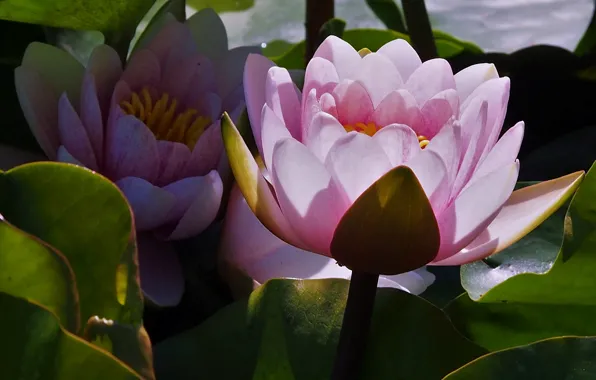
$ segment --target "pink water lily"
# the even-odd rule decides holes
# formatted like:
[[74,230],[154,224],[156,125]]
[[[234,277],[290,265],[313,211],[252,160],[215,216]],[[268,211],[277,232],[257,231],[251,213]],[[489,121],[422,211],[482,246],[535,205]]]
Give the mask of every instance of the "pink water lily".
[[[437,236],[437,243],[429,257],[432,265],[457,265],[473,261],[497,252],[518,240],[556,210],[577,187],[583,175],[579,172],[514,192],[519,170],[518,154],[524,131],[524,122],[519,122],[500,137],[509,95],[509,78],[499,76],[492,64],[476,64],[454,75],[448,62],[440,58],[423,62],[405,40],[393,40],[374,53],[359,53],[341,39],[331,36],[322,43],[307,66],[302,92],[295,86],[286,70],[276,66],[265,57],[254,55],[248,57],[244,74],[245,95],[253,134],[263,165],[257,164],[235,130],[224,128],[225,145],[240,188],[251,208],[267,228],[285,241],[297,247],[326,256],[336,257],[331,245],[339,239],[352,239],[345,234],[338,236],[338,225],[350,218],[360,218],[352,223],[374,236],[377,229],[391,227],[376,225],[378,218],[363,213],[351,212],[371,185],[396,168],[407,167],[414,173],[427,198],[434,223],[417,227],[421,232],[418,237]],[[416,243],[404,247],[385,247],[384,251],[397,253],[407,248],[410,255],[416,255]],[[393,272],[380,261],[372,265],[378,273]],[[347,241],[344,247],[356,243],[365,247],[368,242]]]
[[[133,210],[138,231],[165,240],[176,240],[196,235],[211,223],[219,210],[222,194],[222,180],[217,170],[225,158],[221,136],[220,118],[223,110],[237,116],[245,108],[242,81],[242,73],[247,54],[261,51],[255,47],[241,47],[228,50],[227,37],[223,22],[212,9],[205,9],[195,14],[184,23],[177,22],[169,13],[154,22],[134,49],[127,63],[123,66],[115,50],[105,44],[95,48],[85,68],[66,52],[46,44],[32,43],[25,53],[22,64],[15,72],[16,87],[24,114],[39,144],[49,159],[77,164],[102,173],[117,184],[127,198]],[[155,290],[154,294],[147,294],[158,304],[176,304],[180,299],[183,284],[175,252],[146,253],[141,249],[140,259],[143,288]],[[149,243],[140,245],[153,250],[158,245]]]
[[[219,254],[221,259],[220,268],[221,273],[237,297],[245,297],[255,288],[273,278],[315,279],[336,278],[350,279],[352,273],[348,268],[338,265],[336,261],[331,258],[303,250],[286,243],[270,232],[258,219],[250,209],[237,186],[232,189],[228,204],[222,232]],[[435,280],[435,276],[423,267],[413,271],[391,276],[380,275],[378,287],[396,288],[414,294],[422,294]]]

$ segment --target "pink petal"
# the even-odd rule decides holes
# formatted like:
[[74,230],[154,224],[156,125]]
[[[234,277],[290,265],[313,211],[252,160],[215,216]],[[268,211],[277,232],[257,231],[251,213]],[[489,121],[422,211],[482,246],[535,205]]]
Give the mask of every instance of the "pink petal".
[[336,102],[334,96],[329,93],[325,93],[320,97],[319,102],[322,111],[331,115],[336,118],[340,117],[339,116],[338,114]]
[[358,82],[350,80],[345,80],[335,87],[332,94],[335,98],[337,110],[339,117],[339,121],[343,124],[354,124],[368,120],[374,109],[371,99],[366,89]]
[[101,109],[104,121],[106,120],[109,109],[110,100],[114,88],[122,73],[122,63],[116,51],[111,47],[107,45],[100,45],[95,47],[89,59],[86,69],[86,73],[92,75],[95,81],[95,85],[97,89],[97,95]]
[[96,171],[98,170],[97,162],[90,141],[83,125],[78,115],[69,101],[65,92],[60,98],[58,112],[59,116],[59,120],[58,124],[60,137],[61,142],[72,155],[85,166]]
[[275,196],[271,185],[264,177],[262,167],[258,165],[250,151],[236,128],[224,118],[222,120],[222,130],[225,125],[225,129],[221,134],[226,134],[226,153],[230,158],[229,162],[234,172],[238,185],[251,209],[267,228],[281,239],[295,246],[302,248],[306,246],[297,238],[286,217],[282,212]]
[[194,107],[206,93],[215,93],[217,90],[217,85],[215,75],[215,70],[212,62],[206,57],[199,56],[197,65],[194,69],[194,73],[192,77],[189,81],[186,86],[187,91],[183,99],[186,105],[187,104]]
[[274,147],[279,140],[292,137],[286,126],[282,120],[281,120],[267,104],[263,106],[262,115],[262,137],[263,159],[268,170],[272,170],[272,158]]
[[219,120],[222,114],[222,101],[216,93],[210,93],[208,92],[203,94],[199,99],[196,108],[201,116],[202,115],[209,117],[215,121]]
[[329,36],[323,41],[314,54],[313,58],[320,57],[330,61],[335,67],[340,80],[348,78],[354,71],[360,62],[361,58],[357,51],[349,44],[336,36]]
[[90,74],[86,72],[83,82],[83,87],[81,91],[80,117],[93,150],[98,166],[103,168],[103,144],[104,140],[103,121],[100,104],[98,98],[95,83],[95,78]]
[[145,86],[156,87],[159,85],[161,76],[161,69],[159,61],[155,54],[151,50],[143,49],[134,53],[131,57],[121,77],[121,80],[126,82],[133,91],[139,91]]
[[459,265],[478,260],[503,250],[520,239],[539,225],[551,215],[570,197],[580,184],[583,177],[583,172],[577,172],[552,180],[539,183],[513,192],[497,216],[487,228],[484,233],[473,241],[465,248],[456,254],[442,261],[434,263],[433,265]]
[[59,162],[68,163],[83,167],[86,167],[82,163],[75,158],[63,145],[60,145],[57,151],[57,155],[56,160]]
[[126,115],[118,119],[115,123],[113,133],[110,133],[106,142],[106,170],[110,179],[115,180],[130,176],[142,178],[152,183],[156,179],[159,169],[159,154],[155,137],[151,131],[147,128],[143,122],[131,115]]
[[351,78],[363,85],[371,99],[374,107],[375,107],[391,92],[403,87],[403,81],[398,71],[389,58],[381,54],[374,54],[369,54],[362,58],[354,73],[352,73]]
[[140,37],[135,44],[131,52],[129,55],[142,48],[147,48],[149,44],[159,33],[163,29],[169,24],[177,21],[176,17],[171,13],[170,13],[168,8],[168,12],[158,12],[151,20],[147,25]]
[[301,139],[300,141],[304,143],[310,139],[309,135],[310,131],[310,125],[315,115],[321,112],[322,108],[320,103],[317,99],[317,89],[312,89],[309,93],[305,93],[305,99],[303,102],[303,108],[301,120]]
[[244,86],[244,90],[248,114],[254,138],[260,153],[262,154],[261,121],[261,115],[263,106],[266,102],[266,82],[269,69],[275,65],[272,61],[260,55],[250,54],[246,61],[243,80]]
[[441,158],[445,165],[447,173],[447,187],[450,188],[452,187],[459,170],[461,159],[460,145],[461,143],[461,127],[458,125],[450,125],[442,129],[430,142],[425,149],[436,152]]
[[437,94],[427,101],[424,104],[421,109],[422,116],[424,121],[423,127],[419,128],[418,133],[429,138],[433,138],[450,119],[459,117],[459,99],[456,90],[452,89],[447,89]]
[[122,109],[120,105],[122,101],[129,101],[131,98],[132,92],[129,85],[123,81],[118,81],[113,91],[110,101],[110,111],[107,120],[104,139],[107,139],[110,134],[113,134],[118,119],[126,115]]
[[409,293],[416,295],[422,294],[428,287],[434,283],[435,279],[435,275],[426,270],[426,266],[413,271],[391,276],[379,276],[378,288],[396,288]]
[[422,63],[416,51],[411,47],[409,43],[402,39],[396,39],[389,42],[382,46],[377,52],[389,58],[394,65],[398,70],[401,77],[406,82],[410,76]]
[[225,26],[218,14],[212,8],[203,8],[186,20],[185,25],[190,29],[193,39],[197,45],[198,52],[208,57],[212,60],[220,60],[228,51],[228,38]]
[[392,168],[390,161],[382,148],[370,137],[364,134],[356,132],[349,132],[347,135],[337,140],[330,150],[325,161],[325,165],[337,183],[344,191],[347,196],[350,203],[352,203],[369,187],[382,176]]
[[178,305],[182,298],[184,291],[184,279],[182,269],[178,258],[177,253],[171,243],[160,241],[149,234],[146,233],[137,235],[137,241],[139,261],[140,282],[144,295],[153,303],[159,306],[165,307]]
[[191,153],[188,147],[182,143],[160,140],[157,143],[160,161],[158,176],[155,182],[158,186],[164,186],[183,177],[184,171],[183,171],[191,157]]
[[177,61],[175,65],[165,68],[158,87],[161,91],[167,93],[172,97],[181,100],[185,99],[189,91],[197,91],[197,88],[189,88],[189,84],[194,78],[198,71],[200,71],[201,60],[205,59],[197,54],[186,57],[182,60]]
[[455,82],[451,68],[448,62],[443,59],[438,58],[426,61],[417,69],[411,75],[404,86],[415,98],[418,104],[422,105],[429,99],[440,92],[449,89],[455,89]]
[[434,262],[438,262],[452,256],[469,244],[493,221],[512,192],[518,177],[518,166],[516,162],[501,168],[478,180],[471,186],[463,191],[438,218],[441,240],[441,246]]
[[222,109],[230,113],[231,112],[236,109],[240,106],[245,107],[244,96],[244,89],[242,84],[240,84],[223,99],[222,100]]
[[184,171],[184,176],[189,177],[203,176],[216,167],[220,155],[224,149],[221,131],[221,125],[219,121],[208,127],[199,139],[191,153],[190,158]]
[[314,155],[322,162],[324,162],[330,149],[336,141],[347,134],[347,133],[343,126],[332,116],[324,112],[318,112],[313,118],[308,128],[308,139],[305,143]]
[[392,124],[402,124],[407,125],[415,131],[420,128],[423,121],[422,116],[415,99],[407,90],[400,89],[392,92],[385,97],[374,111],[370,119],[379,126],[386,126]]
[[278,200],[284,215],[292,228],[298,236],[313,252],[329,256],[330,243],[337,224],[348,206],[340,189],[323,165],[305,146],[292,139],[286,139],[279,142],[275,148],[273,156],[273,168],[272,173],[274,186]]
[[448,176],[446,166],[441,157],[434,151],[426,149],[411,159],[406,165],[412,169],[429,200],[435,214],[437,216],[442,212],[446,205],[450,194],[450,189],[448,186]]
[[473,104],[464,111],[461,120],[461,129],[460,152],[463,156],[457,174],[453,183],[451,197],[457,197],[471,177],[480,159],[483,147],[486,143],[487,129],[489,129],[487,122],[487,110],[488,106],[486,102],[476,99]]
[[382,147],[390,162],[392,167],[396,167],[409,161],[415,156],[421,152],[421,150],[416,133],[409,127],[403,124],[391,124],[385,127],[384,127],[373,136],[373,140],[380,146]]
[[[148,44],[146,48],[154,53],[157,58],[158,62],[165,62],[171,50],[175,50],[179,53],[178,58],[182,59],[190,55],[197,53],[197,48],[190,29],[188,26],[177,21],[173,20],[166,23],[163,27]],[[134,54],[135,54],[144,49],[135,50]]]
[[500,133],[506,113],[509,96],[510,81],[507,77],[492,79],[481,84],[467,99],[462,106],[463,111],[478,99],[488,102],[487,119],[488,128],[486,132],[487,136],[482,139],[487,142],[483,147],[483,151],[481,157],[484,158],[496,142]]
[[115,182],[126,197],[134,214],[135,220],[135,226],[138,231],[152,230],[162,225],[167,222],[167,218],[176,203],[176,197],[163,189],[155,186],[143,179],[135,177],[124,177]]
[[305,73],[303,89],[303,94],[309,94],[313,89],[317,89],[315,93],[318,99],[325,92],[331,91],[340,80],[336,68],[333,63],[326,59],[318,57],[315,57],[310,60],[306,68]]
[[164,189],[175,195],[177,201],[175,207],[170,216],[176,219],[176,215],[180,214],[179,220],[176,226],[169,236],[167,240],[177,240],[191,237],[201,232],[210,225],[215,218],[219,210],[223,191],[223,185],[218,172],[214,170],[205,176],[201,177],[192,177],[181,180],[165,187]]
[[519,122],[511,128],[502,136],[483,161],[481,162],[468,183],[468,186],[474,181],[496,170],[501,167],[509,164],[515,161],[519,152],[524,134],[524,122]]
[[462,102],[464,102],[469,95],[480,85],[486,81],[491,79],[498,78],[498,73],[494,64],[482,63],[470,66],[460,71],[454,75],[457,91]]
[[293,82],[287,70],[279,67],[272,67],[267,74],[265,91],[267,104],[279,119],[283,120],[283,124],[295,139],[301,140],[301,124],[300,126],[301,108],[300,99],[296,91],[296,87]]
[[29,126],[38,143],[46,155],[51,160],[56,159],[56,153],[59,145],[58,120],[58,95],[50,85],[37,73],[25,67],[21,66],[15,69],[15,81],[16,91],[22,111]]
[[261,50],[260,47],[248,46],[240,46],[232,49],[226,52],[222,59],[215,61],[215,71],[218,88],[218,93],[222,99],[226,97],[236,88],[243,83],[243,72],[247,58],[251,54],[260,54]]
[[[272,278],[298,278],[302,279],[337,278],[350,279],[351,271],[345,267],[339,266],[333,259],[299,249],[282,241],[263,226],[250,209],[238,188],[234,187],[231,193],[221,240],[220,253],[223,260],[259,283],[263,283]],[[434,281],[434,276],[422,268],[418,270],[395,276],[381,276],[378,287],[391,287],[401,289],[415,294],[419,294]]]

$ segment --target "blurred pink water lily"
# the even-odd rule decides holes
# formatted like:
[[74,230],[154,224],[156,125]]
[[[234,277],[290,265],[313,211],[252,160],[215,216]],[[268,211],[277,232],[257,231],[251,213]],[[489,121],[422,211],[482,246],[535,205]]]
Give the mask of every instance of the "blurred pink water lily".
[[[217,170],[225,158],[221,135],[220,118],[223,111],[237,116],[245,108],[242,80],[242,73],[247,54],[261,52],[257,47],[240,47],[229,50],[225,27],[217,14],[211,9],[203,9],[181,24],[168,14],[153,24],[135,48],[124,68],[116,52],[110,46],[102,45],[94,50],[85,68],[66,52],[47,44],[33,43],[26,50],[22,64],[15,72],[17,93],[25,116],[39,144],[49,159],[78,164],[101,173],[116,183],[128,199],[135,216],[137,230],[167,241],[195,236],[211,223],[219,210],[222,194],[222,180]],[[159,290],[159,295],[149,297],[159,304],[176,304],[181,297],[183,284],[175,253],[145,253],[140,249],[141,274],[144,290],[151,286]],[[171,268],[164,281],[159,280],[164,268]],[[151,249],[156,244],[140,244]]]
[[[340,278],[349,279],[352,273],[348,268],[340,266],[334,259],[297,248],[281,240],[264,227],[248,206],[239,189],[236,185],[232,190],[228,203],[219,252],[221,261],[220,271],[237,297],[247,296],[254,288],[273,278],[286,278],[309,279]],[[414,294],[421,294],[434,282],[435,276],[424,268],[392,276],[380,276],[378,286],[396,288]]]
[[[338,237],[339,225],[348,218],[358,218],[352,224],[374,236],[376,231],[391,228],[379,225],[376,216],[353,212],[361,197],[379,179],[404,165],[414,173],[428,200],[428,210],[434,223],[418,227],[421,236],[438,236],[428,260],[417,264],[457,265],[473,261],[497,252],[518,240],[551,214],[573,193],[583,176],[583,171],[514,192],[519,166],[517,158],[524,131],[524,122],[519,122],[499,138],[506,112],[509,94],[509,78],[499,76],[492,64],[476,64],[454,75],[448,62],[440,58],[423,62],[405,40],[392,40],[375,53],[361,54],[341,39],[331,36],[323,42],[306,68],[303,91],[296,88],[287,71],[261,56],[249,55],[244,74],[246,102],[253,134],[263,165],[258,165],[234,128],[224,123],[224,141],[238,184],[250,207],[266,227],[283,240],[297,247],[326,256],[337,257],[331,248],[338,239],[354,240],[345,234]],[[407,255],[416,256],[417,244],[383,247],[389,255],[407,250]],[[397,269],[388,269],[382,259],[366,267],[379,273],[392,274]],[[367,242],[348,241],[343,246],[357,245],[367,247]],[[362,261],[372,260],[363,253]]]

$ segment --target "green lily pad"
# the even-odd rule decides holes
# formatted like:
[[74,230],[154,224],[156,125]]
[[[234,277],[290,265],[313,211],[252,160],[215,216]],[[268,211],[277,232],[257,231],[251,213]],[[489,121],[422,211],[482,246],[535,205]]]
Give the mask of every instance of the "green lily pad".
[[38,238],[58,250],[68,261],[75,275],[80,304],[81,324],[85,324],[88,319],[96,315],[128,324],[141,324],[143,303],[138,280],[138,268],[134,230],[131,212],[125,198],[114,184],[94,172],[74,165],[50,162],[41,162],[21,166],[0,174],[0,212],[6,220],[18,228]]
[[127,325],[101,318],[93,317],[88,322],[85,328],[85,338],[96,345],[104,348],[123,361],[140,374],[145,380],[154,380],[155,376],[153,372],[153,360],[151,344],[149,337],[143,326],[137,326]]
[[[502,253],[491,257],[488,261],[471,264],[462,268],[462,283],[471,295],[461,295],[446,307],[446,311],[457,328],[475,342],[491,350],[496,350],[529,343],[542,339],[565,335],[596,335],[596,326],[593,322],[596,317],[596,276],[596,197],[596,164],[587,174],[573,198],[563,222],[559,218],[559,226],[564,225],[562,245],[556,256],[556,214],[534,233]],[[473,301],[470,296],[478,300]]]
[[343,216],[336,229],[331,244],[331,255],[340,265],[344,265],[352,270],[376,274],[394,275],[407,272],[422,267],[432,261],[438,253],[440,242],[438,225],[429,201],[413,171],[406,166],[398,166],[380,178],[359,197]]
[[[392,30],[370,29],[363,28],[347,30],[343,32],[342,39],[351,44],[357,50],[367,48],[374,52],[387,43],[395,39],[401,38],[409,42],[409,36]],[[433,31],[438,52],[440,58],[450,58],[465,52],[472,54],[478,54],[483,51],[473,43],[462,41],[446,33],[438,31]],[[270,57],[277,65],[289,69],[305,69],[304,63],[305,45],[304,41],[302,41],[285,50],[285,54],[275,57]]]
[[[249,299],[237,302],[223,309],[201,325],[158,344],[154,349],[156,378],[185,380],[216,374],[221,379],[255,379],[274,378],[315,380],[329,378],[341,326],[349,282],[337,279],[315,280],[276,280],[268,282],[253,292]],[[418,297],[393,289],[378,289],[374,313],[362,379],[437,379],[486,352],[458,335],[441,310]]]
[[2,0],[0,4],[0,19],[55,27],[88,30],[96,30],[110,34],[119,33],[132,27],[134,29],[143,16],[152,5],[155,0],[104,0],[100,1],[68,0]]
[[0,292],[0,334],[1,338],[0,343],[0,368],[2,379],[35,379],[60,380],[64,379],[115,380],[141,379],[134,371],[108,353],[94,346],[80,338],[62,329],[55,316],[49,311],[41,306],[23,299]]
[[232,12],[236,12],[246,10],[254,6],[254,0],[187,0],[187,4],[193,8],[199,10],[205,8],[213,8],[217,13]]
[[9,224],[0,216],[0,269],[0,291],[18,297],[29,299],[43,305],[56,315],[62,324],[71,332],[76,333],[80,324],[79,307],[74,274],[64,256],[45,243]]
[[596,362],[594,358],[596,354],[596,338],[568,337],[562,337],[542,341],[529,345],[496,352],[479,358],[447,376],[443,380],[475,380],[479,379],[488,380],[529,380],[533,379],[546,380],[588,380],[596,378]]

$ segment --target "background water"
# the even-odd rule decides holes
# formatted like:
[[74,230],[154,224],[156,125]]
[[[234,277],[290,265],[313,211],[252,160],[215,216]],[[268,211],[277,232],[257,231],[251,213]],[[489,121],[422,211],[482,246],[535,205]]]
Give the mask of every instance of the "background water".
[[[462,39],[473,41],[487,51],[511,52],[524,47],[536,44],[551,44],[573,50],[586,29],[594,8],[594,0],[427,0],[426,2],[433,28],[440,29]],[[227,28],[231,46],[265,43],[274,39],[283,39],[297,42],[304,38],[304,22],[305,0],[255,0],[255,6],[247,11],[221,14]],[[336,16],[347,20],[347,28],[383,27],[363,0],[336,0]]]

